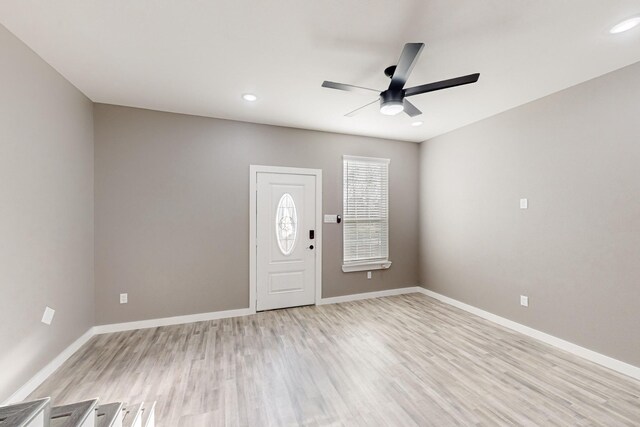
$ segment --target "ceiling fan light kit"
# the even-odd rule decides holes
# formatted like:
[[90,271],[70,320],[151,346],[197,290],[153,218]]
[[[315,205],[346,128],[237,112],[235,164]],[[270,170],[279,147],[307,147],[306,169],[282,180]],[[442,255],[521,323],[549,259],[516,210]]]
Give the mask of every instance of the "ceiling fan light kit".
[[380,112],[385,115],[392,115],[390,116],[396,115],[404,111],[404,107],[402,102],[393,100],[385,101],[381,99]]
[[[397,64],[386,68],[384,72],[391,80],[388,88],[384,91],[328,81],[323,81],[323,87],[332,89],[373,94],[377,92],[380,104],[380,112],[385,115],[396,115],[404,111],[408,116],[414,117],[423,113],[405,98],[411,96],[477,82],[479,78],[479,73],[413,87],[404,89],[410,74],[414,67],[420,54],[424,47],[424,43],[406,43]],[[374,100],[359,108],[346,114],[349,118],[356,114],[366,107],[378,101]]]

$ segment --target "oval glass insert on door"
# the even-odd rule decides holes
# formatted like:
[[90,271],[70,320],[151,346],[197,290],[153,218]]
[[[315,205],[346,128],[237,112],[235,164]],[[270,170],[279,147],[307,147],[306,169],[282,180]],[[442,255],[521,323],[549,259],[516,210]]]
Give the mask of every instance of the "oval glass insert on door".
[[282,195],[277,206],[275,222],[275,228],[276,236],[279,248],[283,255],[287,256],[291,254],[294,248],[297,234],[297,216],[296,207],[293,198],[288,192]]

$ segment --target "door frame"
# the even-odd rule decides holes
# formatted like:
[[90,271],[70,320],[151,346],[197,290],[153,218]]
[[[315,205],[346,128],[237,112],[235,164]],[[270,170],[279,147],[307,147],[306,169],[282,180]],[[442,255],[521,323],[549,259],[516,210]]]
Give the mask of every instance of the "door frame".
[[315,260],[316,264],[315,273],[315,305],[319,304],[322,298],[322,184],[322,169],[316,169],[273,166],[257,165],[250,165],[250,228],[249,232],[250,264],[249,268],[250,274],[249,308],[256,313],[257,291],[257,184],[258,173],[271,173],[315,176],[316,210],[315,247]]

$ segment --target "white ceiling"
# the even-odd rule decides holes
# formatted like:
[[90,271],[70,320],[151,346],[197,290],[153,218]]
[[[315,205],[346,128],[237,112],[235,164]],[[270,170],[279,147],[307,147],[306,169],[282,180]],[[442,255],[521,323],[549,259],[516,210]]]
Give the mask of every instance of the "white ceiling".
[[[595,77],[640,60],[640,28],[613,37],[607,31],[616,22],[640,12],[639,0],[336,0],[3,0],[0,4],[0,21],[93,101],[252,122],[414,141],[421,141]],[[405,42],[427,43],[407,86],[478,72],[482,73],[479,83],[410,98],[422,112],[423,127],[410,127],[413,120],[404,114],[394,117],[382,116],[374,105],[356,117],[346,118],[344,114],[376,98],[371,96],[320,88],[323,79],[382,89],[389,84],[383,68],[395,63]],[[257,93],[259,100],[251,105],[240,99],[243,92]]]

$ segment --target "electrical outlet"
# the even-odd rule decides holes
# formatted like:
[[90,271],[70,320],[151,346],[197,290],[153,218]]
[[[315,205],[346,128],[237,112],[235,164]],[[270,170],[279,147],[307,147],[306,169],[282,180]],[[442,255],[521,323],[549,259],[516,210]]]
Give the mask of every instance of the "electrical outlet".
[[520,298],[520,305],[524,307],[528,307],[529,305],[529,300],[528,296],[525,296],[521,295]]
[[528,199],[524,198],[520,199],[520,209],[528,209]]
[[51,324],[55,313],[55,310],[47,306],[45,309],[43,316],[41,320],[42,323],[49,325]]
[[373,272],[369,271],[367,273],[367,279],[371,279],[372,277],[372,273]]
[[128,302],[128,294],[126,293],[121,293],[120,296],[120,304],[127,304]]

